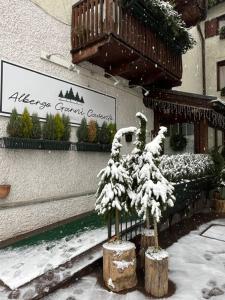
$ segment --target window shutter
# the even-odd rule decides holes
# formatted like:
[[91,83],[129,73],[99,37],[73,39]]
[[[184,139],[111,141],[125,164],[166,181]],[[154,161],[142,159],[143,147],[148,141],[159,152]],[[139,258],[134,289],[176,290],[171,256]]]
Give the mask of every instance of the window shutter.
[[213,37],[214,36],[218,34],[218,19],[216,18],[217,19],[213,19],[209,21],[206,21],[205,23],[205,38]]

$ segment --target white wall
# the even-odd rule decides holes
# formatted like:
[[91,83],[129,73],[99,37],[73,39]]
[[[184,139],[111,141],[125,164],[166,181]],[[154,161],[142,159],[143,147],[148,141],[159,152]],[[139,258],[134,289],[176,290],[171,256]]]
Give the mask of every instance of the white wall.
[[182,85],[173,89],[177,90],[192,93],[201,94],[203,93],[202,80],[202,61],[201,46],[201,42],[199,34],[197,30],[197,26],[190,29],[191,36],[192,35],[196,42],[196,45],[190,50],[185,54],[184,54],[182,58],[183,64],[183,70]]
[[[94,208],[94,198],[73,197],[73,201],[69,199],[59,200],[73,194],[95,191],[97,184],[96,176],[99,171],[106,163],[109,155],[101,153],[62,152],[52,151],[14,150],[0,149],[0,184],[7,183],[12,185],[11,192],[7,199],[0,201],[0,241],[11,237],[55,222],[85,212]],[[0,0],[1,13],[0,24],[0,59],[4,59],[53,76],[101,91],[117,98],[117,127],[136,125],[135,115],[138,110],[145,113],[149,120],[149,133],[153,127],[153,116],[152,111],[144,107],[141,92],[129,89],[121,85],[114,87],[113,80],[105,78],[101,69],[85,64],[85,68],[90,66],[93,72],[83,71],[79,75],[55,64],[42,60],[40,56],[42,51],[49,53],[61,53],[67,61],[71,61],[70,52],[70,27],[50,15],[29,0]],[[45,203],[27,206],[11,207],[25,201],[29,202],[41,199],[55,198],[60,199],[53,202],[49,201]],[[0,137],[5,136],[8,118],[0,116]],[[75,129],[73,128],[71,141],[76,141]],[[10,207],[2,209],[1,203]],[[123,81],[123,85],[127,86],[127,82]]]
[[[207,94],[216,96],[220,98],[222,98],[220,94],[221,93],[217,91],[217,62],[223,60],[225,60],[225,40],[220,40],[219,36],[218,35],[206,39],[206,84]],[[207,20],[209,20],[220,16],[225,14],[225,3],[222,3],[210,9],[208,12]],[[223,99],[225,99],[224,96]]]

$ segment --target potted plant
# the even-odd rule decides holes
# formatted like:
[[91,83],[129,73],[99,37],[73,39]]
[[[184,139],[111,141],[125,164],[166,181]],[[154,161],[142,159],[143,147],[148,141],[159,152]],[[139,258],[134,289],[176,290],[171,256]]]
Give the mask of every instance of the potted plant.
[[225,169],[223,168],[220,174],[220,177],[218,189],[215,192],[214,190],[213,197],[214,197],[213,202],[213,206],[214,210],[218,213],[225,213]]
[[1,184],[0,187],[0,199],[3,199],[7,197],[10,191],[11,187],[11,185],[7,184]]
[[110,129],[107,124],[106,122],[103,122],[102,126],[99,133],[99,141],[101,145],[103,153],[104,152],[110,152],[111,150],[111,146],[112,146],[110,142],[111,136]]
[[128,172],[124,166],[120,156],[120,150],[122,146],[121,142],[122,136],[127,132],[134,131],[137,129],[132,127],[127,129],[120,129],[116,134],[112,146],[111,156],[106,167],[102,170],[100,172],[98,176],[100,179],[96,196],[97,198],[95,208],[99,215],[106,215],[113,214],[115,217],[115,228],[116,238],[108,242],[103,245],[103,277],[105,285],[112,291],[117,292],[135,287],[137,282],[136,273],[136,264],[135,245],[130,242],[122,241],[120,236],[119,225],[120,213],[123,211],[128,212],[128,206],[127,199],[132,199],[132,180]]
[[93,120],[90,120],[88,124],[85,118],[83,118],[79,127],[77,131],[77,136],[78,142],[76,143],[77,149],[77,151],[93,151],[106,152],[110,152],[111,148],[111,144],[114,136],[116,128],[115,124],[110,123],[108,126],[106,122],[103,122],[102,126],[100,129],[97,122]]
[[[71,130],[69,117],[63,116],[63,118],[58,114],[55,116],[47,114],[46,121],[43,126],[43,131],[41,127],[40,121],[37,114],[34,114],[30,117],[28,110],[25,108],[23,113],[20,117],[14,108],[9,120],[7,127],[7,132],[9,137],[3,137],[4,143],[6,148],[21,149],[34,149],[57,150],[69,150],[71,143],[69,142],[70,134]],[[43,140],[41,138],[43,133]]]
[[225,97],[225,88],[224,86],[221,90],[221,97]]
[[220,37],[220,39],[225,39],[225,26],[222,26],[219,33]]
[[139,159],[139,166],[137,172],[137,185],[134,198],[132,204],[135,208],[138,215],[142,217],[146,224],[146,229],[149,230],[151,225],[154,227],[154,247],[149,247],[145,253],[145,291],[155,297],[164,297],[168,291],[168,254],[159,247],[157,224],[160,220],[163,211],[174,205],[175,197],[173,196],[174,188],[164,177],[158,168],[158,159],[161,153],[161,144],[165,137],[166,127],[161,127],[159,132],[152,142],[146,145],[144,150]]

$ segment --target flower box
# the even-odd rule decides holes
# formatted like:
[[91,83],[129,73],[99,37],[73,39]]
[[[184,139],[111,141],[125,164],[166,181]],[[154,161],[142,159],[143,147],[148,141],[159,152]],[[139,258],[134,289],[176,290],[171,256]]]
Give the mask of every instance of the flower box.
[[7,197],[10,191],[11,187],[11,185],[3,184],[4,185],[0,185],[0,199],[3,199]]
[[113,145],[109,144],[102,144],[90,143],[82,142],[78,142],[76,143],[77,151],[83,151],[100,152],[110,152],[111,150],[111,146]]
[[3,137],[4,144],[5,148],[14,149],[26,149],[45,150],[69,150],[70,148],[71,142],[65,141],[44,140],[31,139],[25,138],[7,137]]

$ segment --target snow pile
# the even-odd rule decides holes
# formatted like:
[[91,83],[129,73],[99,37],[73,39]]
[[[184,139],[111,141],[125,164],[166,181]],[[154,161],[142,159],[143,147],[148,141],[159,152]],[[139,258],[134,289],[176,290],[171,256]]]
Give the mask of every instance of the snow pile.
[[112,279],[110,277],[108,281],[108,286],[112,287],[114,290],[115,286],[113,283]]
[[145,254],[147,258],[154,260],[162,260],[169,257],[168,252],[162,249],[157,249],[153,247],[149,247],[146,252]]
[[128,241],[127,241],[115,240],[117,241],[105,243],[103,246],[103,248],[108,250],[118,252],[118,253],[121,252],[128,251],[134,249],[135,249],[135,244]]
[[171,182],[181,182],[185,180],[191,180],[210,175],[213,175],[215,171],[214,163],[210,155],[202,154],[194,154],[186,153],[184,154],[167,156],[169,155],[163,155],[160,160],[159,168],[162,174],[166,178]]
[[124,260],[120,261],[113,261],[113,264],[115,264],[117,269],[119,269],[123,270],[129,268],[129,267],[134,265],[135,261],[134,260],[130,261],[127,261]]

